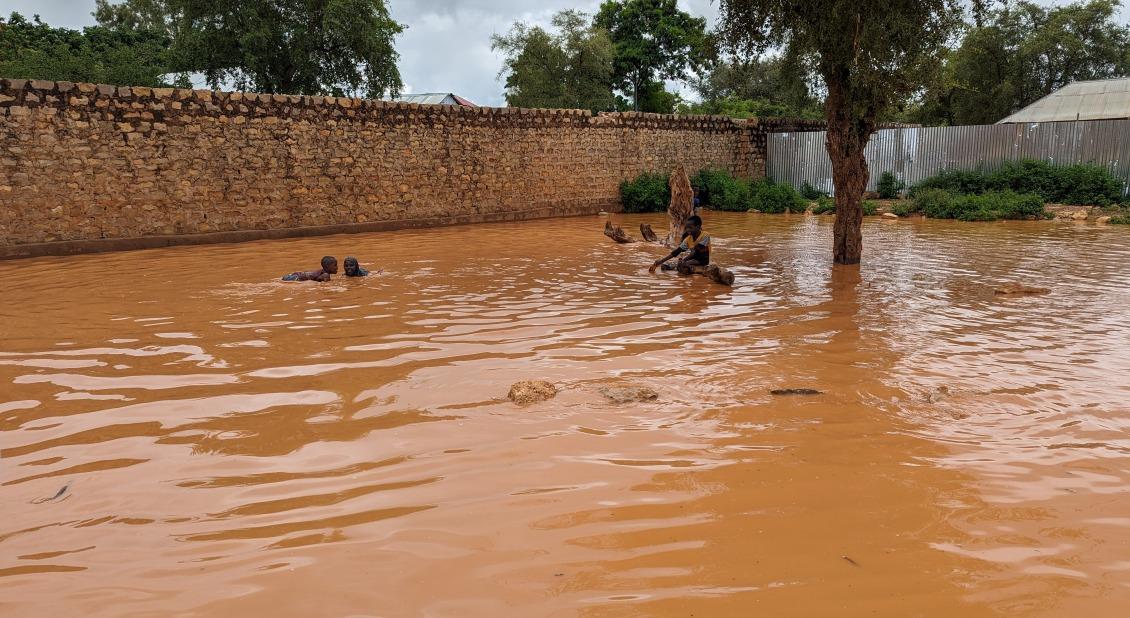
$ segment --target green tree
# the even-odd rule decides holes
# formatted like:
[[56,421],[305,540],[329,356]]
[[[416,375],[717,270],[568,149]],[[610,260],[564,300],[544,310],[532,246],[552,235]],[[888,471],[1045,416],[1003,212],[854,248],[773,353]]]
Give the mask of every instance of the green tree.
[[595,25],[610,32],[615,51],[614,82],[616,87],[630,96],[636,110],[653,111],[642,104],[646,101],[666,103],[669,97],[657,97],[652,84],[666,80],[686,80],[690,71],[698,71],[709,65],[714,56],[711,40],[707,35],[705,19],[693,16],[678,9],[676,0],[606,0],[601,6],[595,18]]
[[981,25],[970,29],[958,47],[947,54],[945,65],[928,87],[919,104],[915,119],[930,124],[990,124],[1074,81],[1130,75],[1130,26],[1117,23],[1118,0],[1092,0],[1052,8],[1022,0],[988,13]]
[[516,21],[509,34],[492,36],[492,49],[503,52],[504,64],[499,77],[505,77],[507,105],[517,107],[584,109],[607,111],[615,107],[612,84],[613,48],[607,32],[590,24],[588,16],[582,12],[569,10],[556,14],[552,21],[556,34]]
[[214,89],[229,84],[235,88],[269,93],[384,96],[398,94],[402,84],[396,62],[399,57],[393,46],[394,37],[405,28],[390,17],[384,0],[129,0],[121,4],[98,3],[95,15],[105,26],[120,29],[140,28],[167,31],[171,37],[170,59],[175,71],[200,72]]
[[782,116],[813,119],[823,116],[822,102],[813,94],[813,69],[805,64],[802,58],[780,54],[746,60],[735,58],[716,63],[705,75],[691,80],[691,84],[702,99],[700,103],[681,105],[680,113],[720,114],[738,118],[766,116]]
[[[923,87],[926,74],[936,67],[947,42],[962,25],[963,8],[956,0],[720,0],[720,32],[733,53],[754,54],[773,46],[782,46],[791,54],[810,59],[826,88],[825,117],[828,126],[826,147],[832,163],[836,214],[833,238],[833,261],[842,264],[858,264],[862,254],[862,195],[869,177],[864,151],[881,115]],[[978,13],[985,0],[972,0]]]
[[103,27],[89,27],[81,31],[64,28],[56,28],[42,22],[38,16],[29,21],[18,13],[12,13],[7,21],[0,18],[0,75],[13,78],[137,85],[156,87],[169,85],[167,77],[169,70],[167,47],[169,43],[168,38],[149,31],[119,31]]

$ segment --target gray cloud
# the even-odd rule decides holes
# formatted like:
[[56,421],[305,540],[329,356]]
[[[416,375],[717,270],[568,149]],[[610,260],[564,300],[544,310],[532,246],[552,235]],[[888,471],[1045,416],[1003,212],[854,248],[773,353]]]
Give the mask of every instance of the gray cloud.
[[[408,92],[454,92],[483,105],[504,105],[503,86],[497,78],[502,61],[490,48],[490,35],[507,32],[514,21],[521,21],[546,26],[555,12],[573,7],[591,13],[600,5],[598,0],[389,0],[389,8],[394,18],[409,27],[395,42],[402,59],[398,65]],[[93,24],[93,0],[5,0],[2,10],[5,14],[15,11],[28,15],[38,14],[50,24],[75,28]],[[680,7],[693,14],[706,16],[709,24],[714,25],[717,14],[717,0],[679,0]],[[1123,6],[1120,13],[1122,21],[1130,20],[1130,7]],[[1059,0],[1045,4],[1066,4],[1067,0]]]

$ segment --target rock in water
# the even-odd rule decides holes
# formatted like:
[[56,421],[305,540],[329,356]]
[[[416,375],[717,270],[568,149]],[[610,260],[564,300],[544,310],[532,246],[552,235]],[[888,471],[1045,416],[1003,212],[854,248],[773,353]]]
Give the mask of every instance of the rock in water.
[[1029,286],[1013,282],[1009,282],[1001,285],[995,288],[995,294],[1000,295],[1028,295],[1045,294],[1050,292],[1049,288],[1044,288]]
[[819,395],[823,393],[819,390],[808,388],[788,388],[784,389],[774,389],[769,392],[773,395]]
[[634,242],[619,225],[615,225],[614,226],[610,220],[606,222],[604,234],[616,242],[625,244]]
[[658,242],[659,240],[657,236],[649,224],[644,223],[640,225],[640,231],[642,236],[646,241],[651,242]]
[[637,401],[641,402],[646,401],[653,401],[658,398],[658,394],[653,390],[646,387],[624,386],[616,387],[610,386],[606,386],[599,390],[600,394],[611,401],[620,404]]
[[666,242],[668,246],[674,247],[682,241],[684,223],[686,219],[694,214],[694,200],[693,189],[688,175],[683,165],[679,163],[670,176],[669,185],[671,195],[668,209],[669,223],[669,232]]
[[898,215],[892,212],[886,212],[888,213],[883,213],[883,217],[887,219],[898,219],[899,217]]
[[732,272],[717,265],[711,264],[705,268],[704,274],[712,280],[723,285],[730,286],[732,287],[735,278]]
[[522,381],[512,385],[508,394],[508,398],[515,403],[520,404],[526,404],[539,402],[553,398],[557,393],[556,387],[551,383],[544,381]]

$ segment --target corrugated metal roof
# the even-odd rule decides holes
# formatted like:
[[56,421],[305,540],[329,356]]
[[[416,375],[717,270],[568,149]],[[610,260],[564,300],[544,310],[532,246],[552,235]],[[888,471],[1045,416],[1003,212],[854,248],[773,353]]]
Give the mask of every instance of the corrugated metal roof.
[[419,104],[429,104],[458,105],[468,107],[478,107],[474,103],[464,98],[451,93],[412,93],[393,98],[394,101]]
[[1130,118],[1130,78],[1113,79],[1075,82],[1039,100],[998,122],[997,124],[1116,119]]

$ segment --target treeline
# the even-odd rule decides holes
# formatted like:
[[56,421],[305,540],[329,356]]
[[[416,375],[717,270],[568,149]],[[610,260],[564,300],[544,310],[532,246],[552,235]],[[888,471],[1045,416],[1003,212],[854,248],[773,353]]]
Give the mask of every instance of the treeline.
[[98,25],[78,30],[59,28],[14,13],[0,21],[0,76],[8,77],[152,86],[189,85],[191,75],[201,75],[212,88],[229,87],[268,93],[379,96],[398,93],[402,86],[393,39],[404,27],[391,19],[384,0],[127,0],[115,3],[96,0],[94,14]]
[[[596,111],[633,109],[661,113],[721,114],[741,118],[761,116],[823,117],[824,85],[811,58],[785,50],[748,59],[719,54],[716,34],[706,30],[705,21],[679,10],[674,0],[606,0],[594,17],[573,10],[557,14],[549,30],[516,22],[507,35],[493,37],[494,48],[502,52],[507,103],[514,106],[588,108]],[[990,124],[1072,82],[1130,75],[1130,25],[1117,23],[1118,0],[1092,0],[1050,7],[1023,0],[989,5],[992,9],[968,17],[957,38],[932,60],[917,67],[926,85],[884,111],[882,120],[937,125]],[[685,101],[664,88],[665,79],[690,83],[700,101]]]

